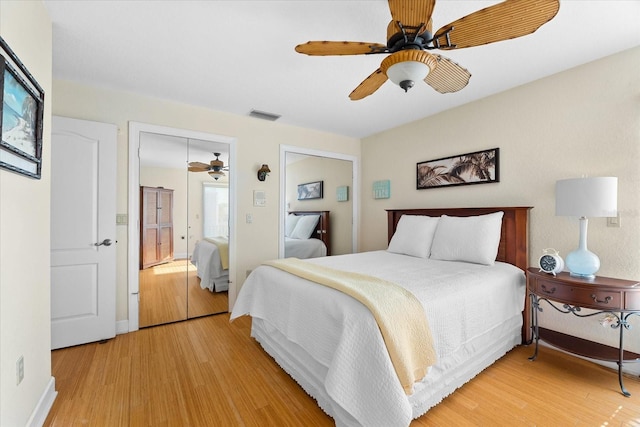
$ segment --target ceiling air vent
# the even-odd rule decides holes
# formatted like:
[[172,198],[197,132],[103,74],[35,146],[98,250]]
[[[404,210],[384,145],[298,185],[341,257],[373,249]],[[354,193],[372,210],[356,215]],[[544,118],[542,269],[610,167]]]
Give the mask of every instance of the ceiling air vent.
[[252,117],[270,121],[274,121],[280,118],[282,116],[275,114],[257,110],[251,110],[249,114],[250,117]]

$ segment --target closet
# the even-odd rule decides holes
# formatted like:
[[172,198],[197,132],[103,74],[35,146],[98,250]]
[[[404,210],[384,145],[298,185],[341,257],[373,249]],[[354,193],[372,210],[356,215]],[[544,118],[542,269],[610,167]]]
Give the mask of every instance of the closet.
[[[215,157],[214,152],[222,153],[221,157],[227,165],[229,160],[229,148],[227,144],[214,141],[192,139],[166,133],[140,132],[138,139],[138,183],[133,189],[139,197],[138,207],[139,229],[136,234],[136,250],[140,257],[137,279],[139,296],[131,304],[138,304],[139,327],[143,328],[228,311],[228,291],[213,292],[201,283],[196,266],[191,260],[197,241],[205,237],[205,225],[214,219],[205,208],[209,187],[226,190],[219,203],[214,206],[217,218],[224,220],[215,222],[215,235],[225,236],[229,234],[228,216],[230,171],[225,170],[224,176],[216,175],[218,179],[205,172],[194,172],[187,170],[190,162],[210,163]],[[173,130],[164,128],[162,132],[168,132]],[[206,268],[200,273],[207,274]]]
[[141,210],[140,215],[141,220],[140,257],[141,269],[143,269],[166,262],[173,261],[174,257],[173,242],[173,190],[160,187],[151,187],[141,186],[140,193]]

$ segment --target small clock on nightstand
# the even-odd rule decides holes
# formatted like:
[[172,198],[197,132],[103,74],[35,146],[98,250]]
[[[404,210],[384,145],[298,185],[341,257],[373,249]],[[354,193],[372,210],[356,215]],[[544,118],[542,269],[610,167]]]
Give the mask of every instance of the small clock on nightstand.
[[557,250],[550,248],[545,249],[543,255],[540,257],[539,262],[540,271],[555,275],[560,272],[564,269],[564,262]]

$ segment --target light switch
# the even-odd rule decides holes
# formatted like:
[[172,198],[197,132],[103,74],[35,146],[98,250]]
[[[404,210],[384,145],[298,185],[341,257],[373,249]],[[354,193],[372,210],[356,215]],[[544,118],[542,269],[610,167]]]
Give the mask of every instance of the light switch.
[[266,195],[265,191],[258,190],[254,190],[253,193],[253,203],[254,207],[265,207],[266,205]]
[[252,214],[246,214],[246,222],[247,224],[251,224],[253,219],[252,216]]
[[608,217],[607,220],[607,226],[610,227],[620,228],[621,227],[621,223],[620,214],[618,213],[619,214],[615,217]]

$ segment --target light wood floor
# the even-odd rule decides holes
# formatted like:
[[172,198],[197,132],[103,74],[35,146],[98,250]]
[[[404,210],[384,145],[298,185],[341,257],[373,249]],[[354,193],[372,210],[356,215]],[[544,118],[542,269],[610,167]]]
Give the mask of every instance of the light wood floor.
[[227,292],[217,292],[213,293],[200,287],[200,280],[197,276],[196,267],[187,260],[181,259],[140,270],[139,276],[140,290],[139,321],[140,327],[144,327],[187,319],[215,313],[228,312],[228,297]]
[[[59,394],[44,426],[333,426],[333,420],[325,415],[294,381],[284,373],[250,336],[250,319],[245,317],[230,323],[228,313],[145,329],[119,336],[103,344],[88,344],[52,352],[52,368]],[[616,372],[592,363],[545,348],[535,362],[528,361],[532,348],[518,347],[410,425],[413,426],[640,426],[640,380],[628,376],[625,383],[632,396],[628,399],[620,394]]]

